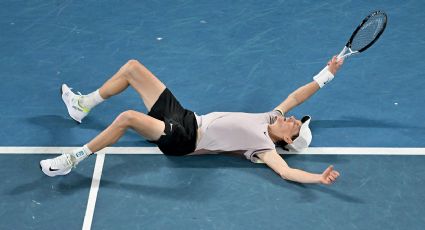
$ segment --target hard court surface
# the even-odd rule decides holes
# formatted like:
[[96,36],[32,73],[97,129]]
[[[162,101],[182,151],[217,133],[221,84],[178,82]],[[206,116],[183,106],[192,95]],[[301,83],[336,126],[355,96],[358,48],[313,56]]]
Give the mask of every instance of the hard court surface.
[[[0,176],[0,229],[319,229],[422,229],[425,224],[425,165],[424,76],[423,65],[425,58],[425,4],[421,1],[274,1],[268,0],[218,1],[37,1],[5,0],[0,3]],[[80,126],[70,119],[60,97],[59,86],[65,83],[84,94],[94,91],[130,59],[138,59],[167,85],[184,106],[200,114],[218,111],[266,112],[271,110],[296,88],[309,82],[314,75],[323,68],[329,58],[340,51],[353,30],[364,16],[377,9],[386,11],[389,17],[388,26],[380,40],[365,53],[348,59],[334,80],[307,102],[290,112],[294,116],[312,115],[313,147],[305,153],[282,155],[290,166],[319,173],[332,163],[342,175],[334,186],[304,185],[283,181],[264,165],[254,164],[243,158],[226,155],[167,157],[134,132],[129,132],[114,146],[84,161],[67,176],[48,178],[38,168],[39,161],[84,144],[105,128],[123,111],[131,109],[146,112],[141,99],[130,89],[95,108]]]

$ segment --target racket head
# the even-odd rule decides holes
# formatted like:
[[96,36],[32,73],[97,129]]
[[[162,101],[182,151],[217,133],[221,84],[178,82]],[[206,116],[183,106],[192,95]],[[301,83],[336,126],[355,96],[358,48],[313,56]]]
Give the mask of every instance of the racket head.
[[353,52],[357,51],[362,52],[370,47],[377,41],[384,31],[386,27],[387,21],[387,16],[385,12],[381,11],[374,11],[363,20],[353,33],[350,38],[346,45],[346,47],[350,48]]

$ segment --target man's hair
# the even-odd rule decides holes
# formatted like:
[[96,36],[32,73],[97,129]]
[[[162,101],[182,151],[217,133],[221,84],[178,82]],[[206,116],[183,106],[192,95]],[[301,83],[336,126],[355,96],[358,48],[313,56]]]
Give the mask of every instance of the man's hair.
[[[287,151],[289,151],[289,149],[285,147],[287,146],[285,145],[289,145],[288,144],[286,141],[282,140],[281,140],[275,143],[275,145],[276,147],[280,147]],[[296,136],[294,136],[290,139],[295,140],[298,136],[297,134]]]
[[286,144],[287,145],[289,144],[283,140],[276,142],[275,145],[277,147],[279,147],[285,150],[285,151],[289,151],[290,150],[286,148]]

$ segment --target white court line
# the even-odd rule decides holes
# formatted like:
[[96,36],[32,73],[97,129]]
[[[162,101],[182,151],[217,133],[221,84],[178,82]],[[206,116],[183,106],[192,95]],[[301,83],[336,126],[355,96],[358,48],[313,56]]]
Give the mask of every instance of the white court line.
[[[286,152],[282,150],[278,150],[279,153],[284,154],[295,154],[318,155],[425,155],[425,148],[408,148],[364,147],[311,147],[302,152]],[[69,152],[78,147],[21,147],[5,146],[0,148],[0,154],[58,154],[62,152]],[[101,152],[111,154],[162,154],[160,150],[156,147],[107,147]]]
[[100,181],[102,173],[105,156],[105,154],[102,150],[102,152],[98,153],[96,157],[96,160],[93,174],[91,186],[88,199],[86,211],[85,215],[82,229],[85,230],[90,230],[93,218],[95,206],[97,198],[97,195],[99,188]]
[[[58,154],[62,152],[69,152],[81,146],[69,147],[31,147],[9,146],[0,147],[0,154]],[[102,150],[102,151],[106,153],[117,154],[162,154],[160,150],[156,147],[108,147]]]
[[[289,153],[289,154],[295,154],[316,155],[425,155],[425,148],[397,148],[365,147],[312,147],[302,152]],[[288,152],[281,150],[277,150],[281,154],[288,154]]]
[[[96,161],[94,169],[91,187],[89,194],[88,202],[82,229],[85,230],[90,230],[93,218],[97,195],[99,188],[102,171],[105,158],[105,153],[112,154],[162,154],[158,148],[154,147],[108,147],[97,153]],[[281,154],[293,154],[316,155],[425,155],[425,148],[398,148],[360,147],[311,147],[302,152],[290,153],[280,150],[277,151]],[[5,147],[0,147],[0,154],[58,154],[62,152],[69,152],[78,147],[18,147],[9,146]]]

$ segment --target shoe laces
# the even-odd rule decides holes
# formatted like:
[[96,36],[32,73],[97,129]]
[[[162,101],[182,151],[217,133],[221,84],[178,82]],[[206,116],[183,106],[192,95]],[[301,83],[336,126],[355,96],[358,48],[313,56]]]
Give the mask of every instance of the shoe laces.
[[[77,94],[81,96],[82,96],[81,92],[77,91]],[[68,87],[71,92],[72,92],[72,89],[74,88]]]
[[[79,91],[77,91],[77,95],[78,94],[77,98],[73,99],[73,101],[74,99],[76,103],[75,104],[79,107],[85,112],[87,113],[91,110],[87,108],[81,104],[80,99],[81,99],[85,96]],[[72,93],[72,88],[69,88],[71,91]]]
[[52,164],[53,168],[59,169],[63,169],[71,167],[75,166],[74,165],[70,157],[70,154],[65,154],[65,153],[61,155],[53,159],[53,160]]

